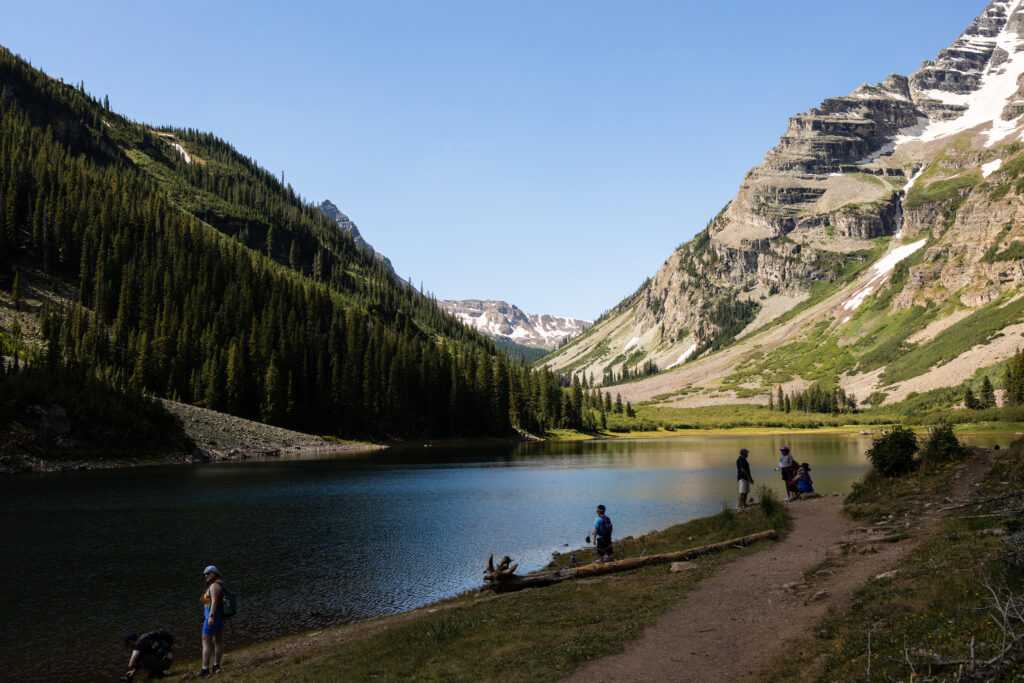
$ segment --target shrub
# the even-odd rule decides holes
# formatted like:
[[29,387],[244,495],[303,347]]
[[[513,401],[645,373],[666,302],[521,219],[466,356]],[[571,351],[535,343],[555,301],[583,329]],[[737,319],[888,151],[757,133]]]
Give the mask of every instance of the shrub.
[[759,484],[756,490],[760,504],[760,510],[766,519],[770,519],[780,512],[782,508],[781,503],[775,491],[764,484]]
[[945,422],[931,429],[930,436],[921,450],[921,460],[923,465],[929,469],[966,459],[970,453],[970,449],[962,445],[954,434],[952,424]]
[[918,450],[917,438],[913,431],[901,425],[897,425],[890,431],[874,441],[871,448],[867,451],[867,455],[872,464],[874,470],[884,477],[896,477],[912,471],[915,467],[914,455]]

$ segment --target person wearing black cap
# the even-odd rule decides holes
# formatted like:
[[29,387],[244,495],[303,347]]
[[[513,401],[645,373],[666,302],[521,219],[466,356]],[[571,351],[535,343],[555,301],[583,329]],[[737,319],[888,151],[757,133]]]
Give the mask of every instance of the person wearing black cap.
[[738,499],[737,510],[742,510],[747,509],[747,498],[750,488],[754,481],[751,475],[749,465],[747,461],[748,450],[741,447],[737,461]]
[[[594,522],[593,527],[590,531],[594,538],[594,542],[597,548],[597,553],[600,561],[608,561],[613,559],[612,534],[612,522],[605,514],[606,507],[602,504],[597,506],[596,512],[597,516]],[[590,542],[590,537],[589,533],[585,541]]]
[[147,670],[150,678],[163,677],[172,664],[174,638],[169,632],[161,628],[145,633],[140,637],[133,632],[125,635],[124,640],[124,645],[132,650],[127,673],[121,677],[120,681],[132,681],[139,666]]

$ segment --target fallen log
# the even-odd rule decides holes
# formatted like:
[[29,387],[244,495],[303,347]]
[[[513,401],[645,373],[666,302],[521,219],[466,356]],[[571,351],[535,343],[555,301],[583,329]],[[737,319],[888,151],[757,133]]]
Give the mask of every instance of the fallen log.
[[778,533],[774,530],[767,530],[755,534],[695,548],[658,554],[606,562],[599,562],[574,568],[564,568],[556,570],[520,576],[513,573],[518,565],[510,566],[511,560],[506,555],[496,569],[493,563],[493,553],[489,558],[484,575],[485,584],[481,590],[492,590],[496,592],[508,592],[549,585],[565,580],[595,576],[616,572],[630,570],[652,565],[693,559],[701,555],[732,547],[744,547],[765,540],[778,540]]

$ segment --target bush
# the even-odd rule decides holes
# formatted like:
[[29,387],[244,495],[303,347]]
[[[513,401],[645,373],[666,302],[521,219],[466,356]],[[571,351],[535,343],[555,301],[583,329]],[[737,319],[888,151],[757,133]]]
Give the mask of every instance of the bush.
[[913,431],[901,425],[897,425],[890,431],[874,441],[871,448],[867,451],[867,455],[872,464],[874,470],[884,477],[896,477],[912,471],[916,466],[914,455],[919,449],[916,436]]
[[926,468],[930,469],[950,463],[964,460],[970,455],[970,449],[962,445],[954,435],[952,424],[945,422],[931,429],[930,436],[921,450],[921,462]]
[[766,519],[770,519],[782,510],[782,505],[775,491],[764,484],[759,484],[756,490],[760,506],[760,510]]

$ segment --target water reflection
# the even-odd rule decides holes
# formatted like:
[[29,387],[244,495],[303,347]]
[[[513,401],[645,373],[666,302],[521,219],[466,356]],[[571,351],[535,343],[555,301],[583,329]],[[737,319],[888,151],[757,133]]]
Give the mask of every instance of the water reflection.
[[[180,659],[198,655],[203,566],[216,563],[241,599],[241,609],[226,637],[229,649],[257,639],[405,610],[478,586],[486,556],[509,554],[527,571],[545,565],[553,551],[581,545],[596,503],[607,505],[618,536],[637,534],[715,512],[736,502],[735,461],[739,447],[749,448],[753,477],[782,491],[780,476],[773,471],[780,445],[790,445],[798,460],[811,462],[818,491],[843,491],[865,471],[866,438],[800,434],[787,436],[706,436],[669,439],[394,449],[325,459],[137,469],[4,478],[0,482],[0,580],[5,587],[0,599],[0,680],[57,680],[119,675],[127,656],[119,649],[121,633],[165,626],[177,636]],[[41,619],[21,618],[33,614],[49,615]]]

